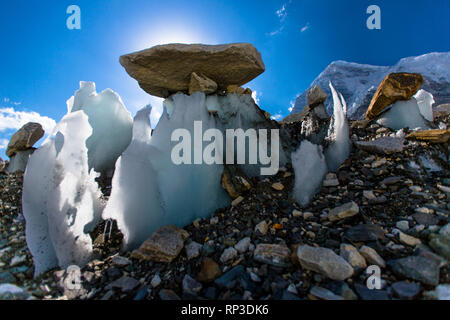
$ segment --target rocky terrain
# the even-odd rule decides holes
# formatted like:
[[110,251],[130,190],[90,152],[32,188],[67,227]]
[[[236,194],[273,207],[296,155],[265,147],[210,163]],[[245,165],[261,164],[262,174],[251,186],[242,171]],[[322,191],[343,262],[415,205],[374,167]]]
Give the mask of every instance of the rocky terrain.
[[[303,110],[277,123],[254,103],[250,90],[240,86],[265,71],[261,56],[251,44],[213,45],[164,45],[123,56],[120,61],[126,70],[148,93],[164,97],[165,111],[157,127],[152,132],[149,119],[151,108],[145,107],[132,119],[117,93],[108,88],[97,95],[94,83],[83,82],[68,104],[68,110],[50,139],[35,150],[31,146],[44,134],[39,124],[28,124],[19,130],[9,144],[11,162],[0,165],[0,299],[163,300],[378,300],[450,299],[449,250],[450,246],[449,163],[450,115],[448,105],[433,107],[433,95],[419,88],[428,80],[421,75],[405,72],[387,74],[373,93],[363,120],[348,121],[346,99],[329,83],[333,98],[333,117],[329,116],[326,109],[327,94],[318,85],[309,90]],[[259,163],[227,163],[208,163],[194,167],[173,161],[170,137],[175,128],[195,133],[193,123],[201,121],[217,131],[215,139],[227,129],[246,129],[272,130],[277,149],[270,148],[270,157],[260,152],[269,146],[267,138],[259,141]],[[274,176],[262,174],[262,155],[282,165]],[[247,155],[255,155],[257,150],[249,148]],[[116,143],[119,137],[127,137],[123,143]],[[214,155],[222,158],[221,148]],[[23,155],[18,166],[17,155]],[[116,129],[109,135],[110,125]]]
[[[297,97],[292,113],[293,114],[300,112],[306,104],[307,93],[315,86],[320,86],[330,96],[327,84],[331,81],[335,86],[338,91],[342,93],[348,105],[348,116],[352,119],[362,119],[380,82],[387,74],[395,72],[409,72],[420,73],[424,78],[424,82],[423,89],[432,93],[437,105],[450,102],[450,79],[448,70],[450,66],[450,52],[436,52],[414,57],[409,57],[401,59],[395,66],[378,66],[342,61],[334,61],[311,83],[310,87]],[[332,102],[330,97],[325,104],[329,113],[332,114]]]
[[[394,152],[386,145],[369,147],[354,143],[350,157],[339,169],[337,174],[328,174],[321,190],[307,207],[301,207],[290,199],[293,181],[293,173],[291,167],[283,168],[276,176],[263,178],[248,178],[251,187],[229,207],[219,210],[209,219],[198,220],[182,229],[163,228],[148,249],[159,262],[139,260],[135,253],[120,253],[121,234],[111,221],[101,224],[91,235],[96,247],[97,258],[81,270],[81,290],[68,290],[64,283],[66,270],[53,269],[33,280],[33,263],[25,241],[25,226],[21,208],[22,174],[2,174],[0,190],[0,283],[9,283],[18,287],[15,294],[8,293],[4,298],[77,299],[270,299],[323,299],[327,300],[358,299],[448,299],[450,278],[448,262],[450,234],[448,197],[450,189],[448,154],[448,144],[438,144],[413,140],[407,140]],[[364,128],[359,122],[352,122],[351,136],[354,142],[394,136],[398,133],[374,123]],[[367,275],[364,270],[371,265],[378,265],[381,269],[381,290],[369,290],[366,285]],[[435,119],[436,124],[450,125],[450,117],[446,115]],[[109,192],[108,181],[102,181],[106,198]],[[430,166],[424,158],[433,160],[434,166]]]

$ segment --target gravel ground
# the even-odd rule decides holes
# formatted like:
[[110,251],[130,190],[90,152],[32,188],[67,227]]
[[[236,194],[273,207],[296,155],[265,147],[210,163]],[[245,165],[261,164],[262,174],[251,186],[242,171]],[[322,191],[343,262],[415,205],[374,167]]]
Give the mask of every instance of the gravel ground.
[[[327,187],[323,187],[306,208],[291,200],[294,177],[292,168],[284,168],[274,177],[248,179],[252,186],[239,204],[218,210],[209,218],[196,221],[184,228],[190,235],[179,255],[170,263],[140,261],[131,257],[130,253],[120,253],[121,235],[113,221],[102,222],[92,234],[97,258],[81,269],[81,290],[69,290],[62,284],[67,274],[64,270],[51,270],[33,280],[33,262],[25,241],[25,222],[21,212],[21,188],[23,178],[21,174],[0,174],[0,284],[12,283],[23,290],[17,294],[0,296],[7,299],[165,299],[232,299],[247,300],[284,299],[288,300],[395,299],[432,299],[448,297],[450,279],[448,262],[449,248],[449,177],[448,144],[435,144],[406,140],[404,150],[390,155],[380,155],[361,150],[354,145],[350,157],[339,169],[336,175],[327,176]],[[396,133],[372,123],[366,128],[352,128],[352,141],[371,140]],[[369,290],[367,286],[368,275],[365,271],[369,265],[379,265],[381,272],[381,290]],[[450,117],[435,120],[450,125]],[[333,268],[327,268],[326,261],[332,261]],[[103,186],[106,198],[109,191],[108,186]],[[430,163],[442,169],[434,171]]]

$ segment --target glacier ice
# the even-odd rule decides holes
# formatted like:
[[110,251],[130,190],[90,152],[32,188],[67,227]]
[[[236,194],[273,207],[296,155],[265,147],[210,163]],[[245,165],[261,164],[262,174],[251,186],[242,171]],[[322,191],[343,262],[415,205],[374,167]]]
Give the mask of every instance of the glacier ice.
[[33,153],[34,149],[27,149],[29,150],[19,151],[11,157],[7,170],[8,173],[13,173],[19,171],[25,171],[29,157],[32,153]]
[[421,89],[413,96],[417,101],[418,106],[420,112],[425,119],[432,122],[433,120],[433,113],[432,106],[435,102],[432,94],[422,89]]
[[98,94],[96,92],[96,87],[94,82],[88,82],[80,81],[80,88],[67,102],[68,112],[74,112],[82,109],[88,116],[89,122],[92,128],[92,134],[87,141],[89,168],[93,168],[98,172],[104,172],[113,169],[116,161],[131,141],[132,131],[132,117],[125,107],[119,95],[110,89],[107,89]]
[[[217,116],[218,127],[224,132],[233,129],[240,128],[246,132],[249,130],[255,130],[258,137],[259,145],[258,155],[256,160],[257,164],[250,164],[248,151],[246,156],[246,160],[244,164],[238,164],[238,166],[246,175],[254,177],[262,174],[267,175],[276,174],[279,167],[284,166],[288,160],[288,156],[282,144],[277,144],[279,137],[279,128],[276,122],[271,120],[267,119],[264,113],[255,103],[251,95],[245,94],[229,94],[225,96],[216,96],[217,100],[211,96],[207,96],[207,106],[208,110],[214,110]],[[276,169],[272,165],[268,167],[268,161],[269,153],[271,158],[270,164],[279,164]],[[239,154],[236,145],[234,155]],[[267,139],[267,143],[260,143]],[[267,151],[270,145],[270,152]]]
[[[198,92],[190,96],[179,94],[169,97],[164,103],[164,111],[152,135],[149,120],[150,108],[146,108],[138,112],[134,120],[132,142],[117,161],[115,172],[112,183],[112,193],[103,214],[103,219],[115,219],[124,237],[123,245],[125,250],[136,248],[161,226],[170,224],[182,227],[199,218],[205,217],[211,214],[217,209],[228,205],[230,200],[220,183],[223,165],[219,164],[208,165],[204,163],[200,165],[188,164],[174,164],[171,158],[172,150],[178,143],[172,140],[172,133],[177,129],[186,129],[190,132],[194,132],[194,121],[202,121],[203,130],[211,129],[217,127],[216,119],[207,112],[205,94]],[[190,154],[194,155],[198,150],[191,146]]]
[[26,237],[29,248],[33,256],[35,267],[35,276],[58,265],[65,268],[73,264],[81,267],[90,260],[92,253],[92,241],[88,233],[93,229],[101,217],[101,212],[103,208],[100,198],[101,194],[95,179],[99,175],[94,171],[88,169],[88,153],[86,142],[92,132],[87,115],[82,111],[75,111],[68,114],[58,123],[53,132],[40,147],[30,156],[24,177],[23,193],[22,200],[23,212],[26,222]]
[[398,101],[391,105],[389,110],[381,114],[376,122],[381,125],[389,128],[393,130],[399,130],[403,128],[415,129],[417,128],[428,129],[428,125],[426,124],[425,120],[420,111],[418,101],[414,97],[410,99],[405,101]]
[[348,157],[350,153],[351,144],[349,136],[349,128],[346,116],[347,106],[342,94],[337,93],[331,82],[329,84],[332,93],[334,106],[334,110],[329,129],[327,139],[330,143],[325,152],[326,161],[330,171],[336,171],[339,167]]
[[307,140],[303,140],[300,146],[291,156],[293,169],[295,174],[294,195],[297,202],[304,206],[308,204],[316,192],[320,189],[323,180],[327,172],[327,164],[321,146],[313,144]]

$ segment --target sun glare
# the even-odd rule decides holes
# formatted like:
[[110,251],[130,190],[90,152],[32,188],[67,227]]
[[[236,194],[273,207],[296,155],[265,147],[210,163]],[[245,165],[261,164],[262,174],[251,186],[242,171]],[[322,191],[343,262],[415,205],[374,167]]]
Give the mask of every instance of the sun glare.
[[161,28],[153,29],[158,31],[148,32],[143,36],[138,39],[137,44],[137,49],[144,49],[149,48],[156,45],[174,43],[181,43],[190,44],[197,43],[210,44],[214,44],[214,42],[206,36],[196,30],[183,26],[175,27],[172,26],[171,28]]

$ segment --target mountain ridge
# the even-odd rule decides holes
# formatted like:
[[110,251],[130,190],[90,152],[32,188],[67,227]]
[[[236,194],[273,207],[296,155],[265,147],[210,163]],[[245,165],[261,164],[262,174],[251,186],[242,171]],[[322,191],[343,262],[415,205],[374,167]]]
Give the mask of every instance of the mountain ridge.
[[436,102],[435,106],[441,104],[450,102],[450,52],[434,52],[421,55],[402,58],[394,66],[380,66],[337,60],[330,63],[318,76],[304,92],[297,97],[291,114],[300,112],[306,104],[306,100],[307,92],[317,84],[327,93],[328,97],[325,103],[328,113],[332,114],[332,108],[331,93],[328,84],[331,81],[337,90],[343,94],[348,106],[348,116],[352,119],[359,119],[363,118],[369,104],[379,84],[386,75],[393,72],[409,72],[422,74],[425,80],[422,89],[432,93]]

